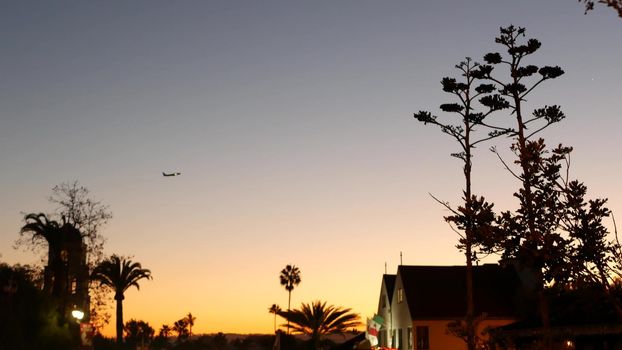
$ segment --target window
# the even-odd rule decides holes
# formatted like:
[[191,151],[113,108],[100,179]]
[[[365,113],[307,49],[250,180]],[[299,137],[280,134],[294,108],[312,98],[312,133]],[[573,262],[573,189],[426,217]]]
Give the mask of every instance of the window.
[[77,282],[75,278],[71,281],[71,294],[76,294],[77,292]]
[[62,250],[60,253],[60,258],[63,262],[67,263],[69,259],[69,254],[67,250]]
[[382,308],[386,308],[387,303],[386,300],[387,302],[386,298],[387,299],[385,294],[382,294],[381,297],[382,302],[381,300],[381,302]]
[[426,326],[417,326],[416,329],[416,336],[417,350],[429,350],[429,328]]
[[397,291],[397,295],[398,303],[401,303],[403,300],[403,289],[401,288],[400,287]]
[[399,328],[401,329],[398,329],[398,335],[397,344],[397,348],[400,350],[404,350],[403,341],[403,329]]
[[413,347],[413,332],[411,327],[410,326],[407,330],[408,345],[408,349],[412,349]]

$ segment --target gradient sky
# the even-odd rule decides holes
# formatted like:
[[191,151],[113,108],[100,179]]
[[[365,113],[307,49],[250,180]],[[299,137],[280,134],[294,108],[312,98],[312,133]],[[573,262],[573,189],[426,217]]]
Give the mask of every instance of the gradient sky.
[[[456,149],[450,139],[412,119],[412,113],[447,101],[438,84],[442,77],[455,74],[453,66],[467,55],[479,60],[487,51],[500,50],[493,42],[499,27],[511,24],[527,27],[529,37],[539,37],[544,46],[531,63],[560,65],[567,71],[563,77],[544,85],[528,100],[535,108],[545,103],[562,105],[568,119],[543,134],[551,144],[562,142],[575,147],[571,173],[587,183],[593,196],[608,197],[615,213],[622,205],[620,116],[622,44],[622,21],[611,9],[599,8],[585,16],[582,5],[572,0],[379,1],[357,0],[269,1],[36,1],[2,1],[0,15],[0,259],[10,263],[34,263],[38,257],[12,248],[22,222],[22,212],[52,211],[47,199],[54,184],[76,180],[90,189],[94,197],[110,205],[115,218],[101,232],[107,239],[106,252],[130,255],[152,270],[154,279],[126,293],[125,318],[145,319],[157,329],[192,312],[197,318],[194,332],[272,333],[271,303],[287,306],[287,292],[279,285],[278,272],[290,262],[302,270],[302,284],[292,292],[292,306],[318,299],[351,308],[365,317],[376,310],[381,276],[386,266],[394,274],[402,250],[405,264],[462,264],[463,258],[455,248],[456,236],[441,219],[445,212],[428,194],[456,203],[461,190],[460,163],[448,155]],[[485,146],[476,154],[474,188],[506,210],[517,206],[511,195],[517,185]],[[161,171],[182,171],[182,177],[163,178]],[[507,143],[495,143],[507,154]]]

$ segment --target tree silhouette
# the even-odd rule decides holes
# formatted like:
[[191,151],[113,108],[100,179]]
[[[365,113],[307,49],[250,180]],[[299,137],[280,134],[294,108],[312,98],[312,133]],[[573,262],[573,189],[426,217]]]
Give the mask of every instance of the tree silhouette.
[[[612,8],[617,12],[619,17],[622,17],[622,0],[597,0],[596,2],[607,6]],[[577,1],[585,3],[585,14],[589,11],[593,10],[595,2],[596,1],[590,0],[579,0]]]
[[[441,201],[453,214],[445,220],[465,233],[461,238],[459,247],[466,252],[468,266],[470,257],[477,259],[477,252],[491,253],[502,252],[502,263],[515,263],[535,274],[540,316],[543,326],[544,348],[551,348],[550,319],[547,292],[573,289],[583,286],[591,288],[598,283],[622,320],[622,303],[613,296],[612,276],[621,276],[621,244],[607,240],[608,232],[602,220],[611,214],[605,206],[606,199],[587,200],[587,187],[578,181],[569,179],[570,155],[572,148],[563,146],[547,149],[544,140],[536,137],[539,132],[564,119],[565,115],[557,105],[545,106],[527,113],[527,97],[544,82],[562,76],[565,72],[558,66],[537,66],[526,63],[542,44],[536,39],[524,39],[525,28],[510,26],[501,29],[495,41],[503,46],[507,53],[503,55],[495,52],[484,55],[485,64],[472,64],[469,58],[456,67],[462,71],[463,81],[445,77],[442,82],[443,90],[457,96],[458,102],[440,105],[441,111],[459,114],[462,123],[458,125],[441,122],[429,112],[417,112],[414,117],[423,123],[435,125],[459,142],[463,152],[452,154],[463,161],[466,184],[464,194],[464,205],[454,210],[446,203]],[[494,147],[492,149],[510,174],[520,182],[521,187],[513,195],[519,202],[519,209],[514,212],[506,211],[495,217],[491,204],[470,194],[471,149],[474,144],[500,135],[508,135],[513,141],[511,150],[515,156],[514,165],[507,163]],[[483,121],[489,113],[503,109],[509,110],[513,126],[494,127]],[[478,139],[470,136],[475,127],[492,129],[488,135]],[[476,327],[467,325],[467,331],[454,327],[465,338],[473,338],[470,334]],[[479,113],[473,105],[476,96],[480,98],[476,101],[488,110]],[[472,304],[467,303],[467,322],[472,319]],[[476,79],[481,83],[471,91],[472,79]],[[470,293],[467,280],[467,301]],[[475,344],[467,340],[470,349]]]
[[186,315],[186,318],[189,330],[189,336],[191,339],[192,335],[192,328],[194,325],[194,321],[196,320],[196,316],[195,318],[190,312]]
[[[38,214],[33,213],[25,215],[24,220],[26,223],[21,229],[19,234],[23,237],[28,235],[33,245],[48,244],[48,265],[52,270],[54,275],[62,275],[62,265],[60,248],[63,242],[63,236],[61,232],[61,226],[57,221],[49,219],[46,214],[40,213]],[[44,286],[54,294],[58,293],[62,288],[59,284],[62,280],[59,278],[54,280],[53,286]]]
[[[494,112],[508,107],[508,103],[495,91],[495,87],[491,84],[476,84],[476,75],[479,64],[468,58],[456,65],[462,78],[459,82],[456,78],[444,77],[441,82],[443,91],[451,94],[459,103],[447,103],[440,105],[440,109],[444,112],[455,114],[459,121],[456,125],[439,121],[438,117],[426,111],[415,113],[414,117],[421,122],[439,127],[442,132],[452,137],[460,145],[460,152],[451,154],[462,161],[465,184],[463,192],[462,204],[456,210],[447,203],[434,198],[453,213],[444,219],[451,225],[465,233],[463,234],[454,229],[460,236],[458,247],[466,256],[466,293],[467,307],[465,320],[466,326],[466,341],[468,350],[475,350],[477,342],[476,338],[473,291],[473,260],[477,261],[477,243],[487,237],[494,219],[493,206],[486,202],[484,198],[474,195],[472,189],[472,167],[473,149],[480,143],[510,133],[511,129],[491,125],[486,123],[486,118]],[[486,129],[490,132],[476,139],[475,131],[477,127]],[[485,112],[476,112],[478,98]]]
[[[292,264],[288,264],[280,273],[280,283],[288,292],[288,311],[290,310],[291,302],[291,293],[295,286],[299,285],[301,281],[300,272],[299,268]],[[289,320],[288,322],[288,335],[289,333]]]
[[[564,71],[558,66],[537,66],[526,63],[530,56],[539,50],[541,43],[536,39],[524,40],[525,28],[509,26],[500,29],[500,35],[494,40],[503,46],[508,54],[502,55],[496,52],[485,54],[484,59],[487,64],[479,66],[477,76],[492,83],[504,98],[508,98],[510,114],[514,119],[515,127],[509,135],[514,139],[511,148],[516,157],[514,163],[520,170],[516,171],[493,149],[505,167],[521,184],[521,188],[513,194],[519,200],[519,209],[515,212],[505,211],[497,219],[497,236],[490,241],[503,250],[502,260],[517,262],[535,274],[540,316],[544,332],[544,348],[552,349],[550,311],[546,291],[555,288],[577,288],[589,275],[605,284],[608,278],[601,278],[611,270],[613,258],[619,249],[619,245],[607,241],[607,231],[601,221],[610,214],[604,206],[606,199],[589,200],[585,198],[587,187],[578,181],[569,179],[570,154],[573,148],[560,145],[549,150],[542,138],[535,138],[539,132],[564,119],[565,115],[557,104],[534,109],[531,115],[527,114],[527,96],[542,83],[563,75]],[[502,78],[498,77],[508,73],[510,77]],[[496,70],[502,66],[501,73]]]
[[142,349],[146,345],[150,344],[152,342],[154,335],[154,329],[147,322],[140,320],[135,320],[133,319],[125,323],[124,328],[126,345],[127,343],[130,348],[136,348],[140,344]]
[[[48,199],[55,207],[54,212],[46,217],[62,225],[69,225],[79,232],[86,246],[88,273],[92,273],[93,269],[104,259],[103,251],[104,239],[100,232],[102,227],[113,217],[109,207],[98,200],[93,199],[88,188],[79,184],[77,180],[60,184],[53,187],[51,195]],[[89,322],[99,328],[106,324],[110,316],[105,308],[106,304],[105,299],[106,292],[105,288],[98,288],[94,285],[89,285],[88,291],[90,302]],[[33,240],[26,236],[20,234],[20,238],[16,241],[16,246],[22,247],[36,251],[43,246],[44,241],[39,239]]]
[[[105,258],[103,248],[105,240],[101,233],[101,229],[105,226],[112,217],[109,206],[94,198],[88,188],[82,185],[77,181],[64,182],[53,187],[48,201],[56,206],[54,212],[55,216],[79,230],[86,245],[88,273],[92,273],[93,269]],[[90,305],[89,322],[98,327],[102,327],[107,324],[110,317],[106,302],[107,288],[99,288],[94,284],[89,284]]]
[[181,319],[175,322],[173,326],[173,331],[177,333],[177,341],[180,342],[186,339],[188,339],[189,335],[188,326],[188,319],[184,317],[184,318]]
[[40,287],[39,274],[36,269],[27,265],[8,265],[0,260],[0,349],[73,349],[77,347],[77,325],[73,323],[67,324],[61,324],[58,319],[59,315],[54,302],[48,293],[43,292]]
[[326,302],[315,301],[310,304],[302,303],[301,308],[299,309],[284,311],[279,314],[288,321],[288,327],[291,322],[292,331],[303,334],[308,335],[313,346],[313,349],[317,350],[321,349],[322,342],[322,338],[327,335],[336,334],[344,334],[349,330],[360,325],[359,315],[351,312],[351,309],[338,307],[331,305],[326,306]]
[[[495,84],[502,96],[509,99],[509,108],[516,122],[516,129],[511,135],[515,141],[512,149],[517,155],[517,163],[521,169],[521,175],[515,175],[521,182],[522,188],[516,195],[519,199],[521,208],[515,216],[506,211],[501,218],[501,227],[506,229],[505,234],[515,239],[505,240],[508,244],[514,243],[514,247],[505,246],[505,258],[512,257],[527,265],[536,275],[539,294],[541,317],[545,330],[550,329],[550,321],[544,289],[547,281],[546,270],[552,271],[550,263],[557,261],[554,257],[564,253],[564,241],[557,233],[553,232],[557,218],[545,213],[544,200],[550,200],[551,192],[538,191],[537,175],[538,165],[534,161],[537,153],[542,151],[543,142],[529,140],[536,134],[565,117],[557,105],[547,106],[535,110],[531,116],[526,115],[525,99],[538,85],[547,80],[554,79],[565,73],[559,66],[544,66],[526,65],[525,61],[540,48],[541,44],[537,39],[521,40],[525,35],[525,28],[510,26],[500,29],[500,35],[494,40],[507,50],[507,58],[496,52],[485,54],[484,59],[487,64],[479,67],[479,77]],[[510,76],[506,81],[493,75],[497,65],[506,66]],[[545,339],[546,346],[550,346],[550,339]]]
[[62,224],[50,219],[44,214],[38,214],[27,214],[24,219],[26,224],[20,229],[21,239],[29,237],[33,245],[48,244],[48,263],[44,271],[44,290],[53,296],[58,304],[58,310],[61,322],[65,321],[71,307],[88,308],[88,269],[85,263],[85,251],[81,233],[72,225],[64,220]]
[[155,350],[158,349],[169,349],[169,345],[168,338],[171,336],[172,328],[165,324],[163,324],[158,332],[158,335],[154,338],[150,348]]
[[276,304],[272,304],[272,305],[269,309],[268,308],[269,312],[274,314],[274,330],[276,334],[276,317],[279,313],[281,310],[280,306]]
[[104,258],[103,251],[104,238],[99,234],[101,229],[112,217],[109,207],[98,200],[93,199],[88,188],[84,186],[80,185],[78,181],[67,182],[54,186],[49,201],[56,206],[55,214],[59,217],[79,230],[87,244],[89,256],[88,261],[90,268],[93,268]]
[[168,325],[164,324],[160,329],[158,335],[162,337],[167,338],[169,337],[172,330]]
[[124,292],[133,285],[138,289],[140,288],[138,282],[142,279],[152,279],[150,269],[143,269],[140,263],[131,261],[127,258],[113,255],[107,259],[101,262],[94,270],[92,276],[93,280],[98,281],[100,284],[109,286],[114,290],[116,303],[116,335],[117,343],[120,344],[123,342],[123,308]]

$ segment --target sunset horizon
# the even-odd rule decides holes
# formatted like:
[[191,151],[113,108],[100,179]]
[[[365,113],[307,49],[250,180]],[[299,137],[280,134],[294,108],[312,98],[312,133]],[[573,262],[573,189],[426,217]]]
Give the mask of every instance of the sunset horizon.
[[[171,326],[191,312],[195,319],[191,334],[274,334],[273,304],[287,310],[288,294],[278,275],[290,263],[300,269],[300,283],[291,290],[291,310],[318,300],[359,314],[362,331],[378,311],[384,273],[396,274],[400,265],[465,266],[465,254],[458,249],[459,231],[444,220],[463,202],[464,178],[459,145],[437,129],[412,117],[422,110],[447,118],[438,105],[453,102],[441,83],[443,77],[461,77],[455,67],[467,57],[484,65],[487,52],[506,52],[495,40],[502,26],[526,27],[525,40],[536,37],[543,45],[525,64],[560,66],[565,74],[542,83],[524,102],[528,113],[543,106],[560,105],[566,118],[540,134],[550,149],[560,143],[574,148],[568,176],[586,183],[588,198],[608,198],[606,205],[614,214],[622,207],[622,183],[615,178],[622,167],[619,108],[622,21],[610,7],[598,5],[585,15],[585,4],[566,0],[517,2],[482,0],[466,3],[449,0],[422,3],[407,1],[229,1],[39,2],[27,0],[2,5],[0,28],[6,40],[0,57],[2,121],[0,131],[1,152],[0,263],[43,266],[47,265],[48,247],[16,243],[29,213],[43,213],[61,223],[57,204],[49,201],[55,186],[75,183],[88,189],[89,197],[107,207],[112,217],[96,231],[105,239],[101,257],[120,256],[139,263],[152,274],[124,292],[122,321],[145,320],[157,333],[163,325]],[[514,193],[522,189],[517,165],[510,135],[476,145],[473,158],[473,193],[493,203],[495,212],[516,211],[520,204]],[[115,293],[108,293],[105,311],[110,317],[100,334],[115,338]],[[493,123],[512,123],[515,114],[505,110],[491,116]],[[615,225],[610,216],[603,223],[613,240]],[[501,255],[490,254],[478,263],[497,263]],[[279,315],[276,321],[281,330],[287,321]]]

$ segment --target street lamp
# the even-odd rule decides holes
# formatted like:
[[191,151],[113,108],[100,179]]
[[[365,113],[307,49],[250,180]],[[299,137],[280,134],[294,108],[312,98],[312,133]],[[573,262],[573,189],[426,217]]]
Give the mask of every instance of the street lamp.
[[84,312],[80,310],[76,309],[71,312],[71,314],[79,323],[84,317]]

